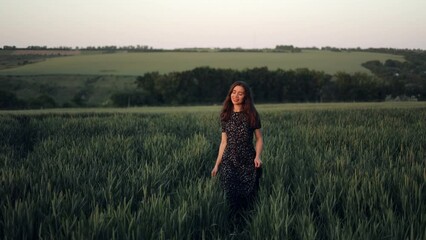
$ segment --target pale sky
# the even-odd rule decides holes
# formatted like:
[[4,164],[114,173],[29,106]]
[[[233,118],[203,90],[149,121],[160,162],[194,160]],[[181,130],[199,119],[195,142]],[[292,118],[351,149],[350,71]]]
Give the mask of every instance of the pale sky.
[[62,46],[79,47],[114,45],[118,46],[141,45],[168,49],[194,47],[212,47],[273,48],[277,45],[293,45],[299,47],[322,47],[327,46],[347,48],[390,47],[395,48],[426,49],[426,0],[249,0],[34,0],[0,0],[0,46],[9,45],[24,47],[32,45],[54,47]]

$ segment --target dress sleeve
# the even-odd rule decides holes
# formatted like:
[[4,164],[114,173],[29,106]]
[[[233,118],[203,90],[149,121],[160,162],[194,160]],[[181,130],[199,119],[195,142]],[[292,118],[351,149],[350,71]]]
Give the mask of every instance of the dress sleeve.
[[221,132],[225,132],[225,125],[226,125],[225,121],[221,121]]

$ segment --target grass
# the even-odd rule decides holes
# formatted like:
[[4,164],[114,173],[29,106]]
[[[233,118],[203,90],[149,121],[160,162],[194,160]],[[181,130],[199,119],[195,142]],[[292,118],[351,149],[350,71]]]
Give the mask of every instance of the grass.
[[[150,114],[167,113],[188,113],[219,112],[221,107],[220,105],[213,105],[209,106],[187,106],[143,107],[119,108],[61,108],[55,109],[21,110],[0,110],[0,115],[5,114],[32,115],[55,114],[104,114],[127,113],[131,114],[140,113]],[[277,111],[304,111],[308,110],[321,111],[333,110],[380,109],[417,109],[426,107],[426,102],[358,102],[356,103],[296,103],[274,104],[256,104],[257,108],[260,112]]]
[[0,230],[0,239],[40,238],[65,239],[295,239],[424,239],[426,226],[426,150],[426,107],[424,103],[370,103],[340,104],[302,104],[258,105],[261,115],[265,146],[262,156],[264,171],[257,205],[244,226],[235,232],[233,222],[227,218],[227,206],[217,180],[210,177],[220,140],[220,129],[218,119],[219,106],[166,108],[108,109],[82,109],[38,111],[2,111],[0,115]]
[[301,68],[307,68],[322,71],[331,74],[341,71],[350,73],[357,72],[364,72],[368,73],[369,71],[361,66],[361,64],[370,60],[378,60],[383,62],[388,59],[404,61],[403,56],[377,53],[361,52],[345,52],[315,51],[311,50],[300,53],[239,53],[205,52],[192,53],[184,52],[144,53],[128,53],[84,55],[54,58],[35,64],[32,64],[12,69],[1,70],[0,74],[5,75],[73,74],[106,75],[131,75],[135,76],[142,75],[147,72],[157,71],[161,73],[166,73],[174,71],[179,71],[190,70],[196,67],[205,66],[209,66],[213,68],[228,68],[241,70],[244,69],[265,66],[272,70],[280,68],[285,70]]

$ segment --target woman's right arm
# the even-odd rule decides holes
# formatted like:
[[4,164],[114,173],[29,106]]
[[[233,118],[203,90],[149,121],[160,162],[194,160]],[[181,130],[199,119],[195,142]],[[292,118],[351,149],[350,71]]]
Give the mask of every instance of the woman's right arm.
[[227,144],[227,136],[225,132],[222,132],[221,138],[221,142],[219,148],[218,156],[214,167],[211,173],[212,177],[215,177],[217,174],[219,167],[219,166],[221,163],[223,154]]

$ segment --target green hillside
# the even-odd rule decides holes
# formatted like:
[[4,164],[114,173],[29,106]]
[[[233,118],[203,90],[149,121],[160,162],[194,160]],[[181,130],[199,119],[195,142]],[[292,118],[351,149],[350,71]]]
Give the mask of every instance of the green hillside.
[[9,91],[15,93],[18,98],[28,101],[32,101],[38,97],[44,95],[52,97],[58,106],[63,106],[68,104],[72,104],[76,101],[80,102],[83,101],[86,106],[100,106],[111,105],[110,100],[110,96],[117,91],[130,91],[136,88],[135,80],[136,76],[112,75],[101,75],[103,76],[75,74],[76,75],[26,75],[14,76],[0,75],[0,89],[4,91]]
[[379,53],[359,52],[344,52],[321,51],[310,50],[299,53],[248,52],[161,52],[127,53],[102,54],[69,56],[65,57],[51,58],[39,63],[30,64],[15,68],[1,70],[0,75],[78,74],[99,75],[142,75],[147,72],[157,71],[161,73],[189,70],[202,66],[208,66],[214,68],[229,68],[239,70],[257,67],[267,67],[272,70],[280,68],[286,70],[300,68],[307,68],[322,71],[331,74],[341,71],[350,73],[357,72],[368,72],[370,71],[360,65],[371,60],[378,60],[383,62],[388,59],[404,61],[404,56]]

